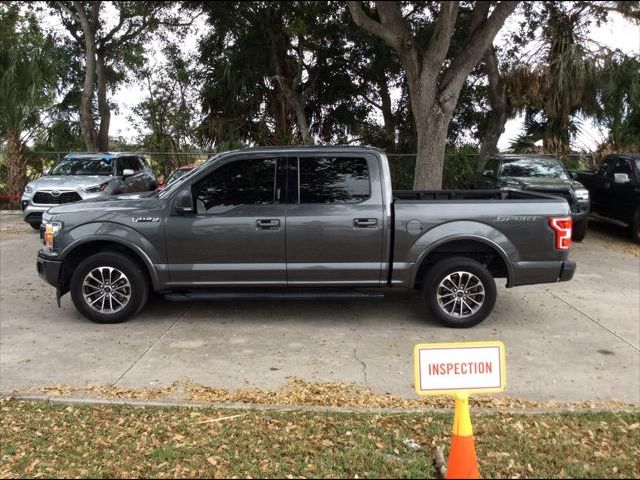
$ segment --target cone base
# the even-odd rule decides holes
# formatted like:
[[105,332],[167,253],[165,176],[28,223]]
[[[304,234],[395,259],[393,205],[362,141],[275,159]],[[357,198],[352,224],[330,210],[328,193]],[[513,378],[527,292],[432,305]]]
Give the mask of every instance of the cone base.
[[449,479],[457,478],[466,479],[476,479],[480,478],[473,436],[464,436],[452,435],[451,448],[450,452],[446,478]]

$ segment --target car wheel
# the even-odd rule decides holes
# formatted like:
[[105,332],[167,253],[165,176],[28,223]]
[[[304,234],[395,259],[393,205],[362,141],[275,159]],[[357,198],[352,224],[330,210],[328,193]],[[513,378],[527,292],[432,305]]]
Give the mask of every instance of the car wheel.
[[640,243],[640,208],[638,208],[634,216],[631,227],[632,238],[635,243]]
[[580,242],[585,238],[587,230],[587,220],[583,220],[573,223],[572,239],[573,241]]
[[140,265],[129,257],[118,252],[109,251],[95,254],[82,261],[75,270],[71,278],[70,291],[73,302],[77,309],[86,317],[94,322],[110,324],[126,321],[141,310],[148,300],[149,288],[145,273]]
[[441,323],[446,326],[456,328],[467,328],[476,325],[484,320],[491,312],[495,304],[497,292],[494,279],[490,272],[480,263],[467,257],[453,257],[439,262],[432,266],[426,274],[423,285],[423,294],[428,308],[432,315]]

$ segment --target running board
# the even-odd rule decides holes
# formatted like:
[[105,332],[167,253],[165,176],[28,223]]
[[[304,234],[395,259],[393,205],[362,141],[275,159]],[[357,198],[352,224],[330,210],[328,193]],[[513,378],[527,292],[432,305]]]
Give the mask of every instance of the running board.
[[361,290],[329,289],[310,289],[296,288],[288,290],[284,289],[272,290],[264,289],[242,290],[221,290],[189,291],[182,293],[168,293],[164,295],[165,299],[169,301],[203,301],[237,299],[307,299],[330,298],[384,298],[384,294],[379,292],[373,292]]

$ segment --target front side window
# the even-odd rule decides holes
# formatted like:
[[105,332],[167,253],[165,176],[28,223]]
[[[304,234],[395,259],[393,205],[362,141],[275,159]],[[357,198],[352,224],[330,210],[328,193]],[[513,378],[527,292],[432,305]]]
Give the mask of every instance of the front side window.
[[141,164],[140,160],[136,157],[122,157],[117,159],[117,175],[123,175],[123,170],[128,169],[132,170],[135,172],[139,172],[141,169]]
[[490,158],[487,162],[486,164],[483,172],[486,174],[487,173],[494,177],[497,176],[498,167],[498,163],[497,159],[493,158]]
[[276,164],[276,159],[247,159],[230,162],[219,167],[197,183],[192,188],[197,214],[220,214],[240,205],[266,205],[274,203],[274,188]]
[[111,160],[100,157],[87,157],[83,158],[68,158],[63,160],[53,167],[49,175],[112,175],[113,171],[113,168]]
[[363,158],[315,157],[311,158],[299,158],[299,181],[300,203],[348,204],[359,203],[369,198],[371,193],[367,161]]
[[616,164],[614,169],[614,173],[624,173],[628,175],[630,178],[632,175],[632,170],[631,165],[628,160],[624,159],[619,159]]
[[611,164],[614,160],[610,157],[608,157],[603,160],[598,170],[598,174],[603,176],[606,175],[609,170]]

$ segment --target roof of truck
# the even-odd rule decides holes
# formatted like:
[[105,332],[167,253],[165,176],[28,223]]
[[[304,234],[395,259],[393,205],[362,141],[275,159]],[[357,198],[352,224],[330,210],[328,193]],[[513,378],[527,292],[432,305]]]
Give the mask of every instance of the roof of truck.
[[286,145],[282,146],[262,146],[242,148],[234,151],[239,152],[250,152],[273,151],[339,151],[350,150],[359,151],[366,150],[370,151],[383,152],[380,148],[369,146],[341,145]]
[[134,152],[69,152],[64,158],[85,158],[98,156],[106,158],[116,158],[124,156],[142,156],[142,154]]

